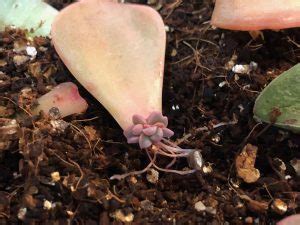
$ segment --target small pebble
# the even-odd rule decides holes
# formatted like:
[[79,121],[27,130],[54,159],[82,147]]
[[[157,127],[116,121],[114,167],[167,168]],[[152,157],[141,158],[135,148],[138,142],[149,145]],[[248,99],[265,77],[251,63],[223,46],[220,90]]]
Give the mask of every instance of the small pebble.
[[232,67],[232,71],[235,73],[240,74],[248,74],[253,71],[254,71],[258,68],[258,64],[255,62],[251,61],[249,65],[245,64],[237,64]]
[[153,202],[152,202],[148,200],[144,200],[140,202],[140,205],[142,209],[148,211],[152,211],[154,209],[154,205]]
[[258,67],[258,64],[256,62],[252,61],[251,61],[249,65],[251,71],[255,71]]
[[244,108],[242,104],[239,104],[238,107],[240,111],[241,114],[244,110]]
[[254,220],[253,217],[246,217],[245,219],[245,223],[248,224],[253,224]]
[[224,82],[219,83],[219,87],[222,87],[228,84],[228,82],[226,81],[222,81]]
[[295,158],[291,160],[290,163],[291,165],[294,169],[298,177],[299,175],[300,177],[300,160],[296,158]]
[[48,210],[52,209],[52,203],[50,201],[46,200],[45,200],[43,204],[44,209]]
[[133,221],[134,217],[135,216],[131,213],[130,213],[126,215],[120,210],[117,210],[112,216],[116,218],[118,220],[124,223],[129,223]]
[[188,162],[190,167],[193,169],[197,170],[201,170],[203,166],[204,162],[203,158],[200,151],[196,150],[192,152],[191,152],[188,157]]
[[274,158],[274,162],[275,164],[281,172],[284,172],[286,170],[286,166],[284,162],[280,159],[278,158]]
[[204,205],[202,201],[199,201],[195,203],[194,208],[199,212],[205,211],[206,210],[206,206]]
[[213,169],[210,164],[208,165],[203,166],[202,171],[204,172],[202,173],[208,174],[212,172],[213,170]]
[[17,215],[18,219],[23,220],[24,220],[27,212],[27,208],[20,208]]
[[56,120],[62,117],[61,116],[59,109],[56,107],[52,107],[49,111],[49,113],[48,113],[51,118]]
[[26,49],[27,56],[28,55],[32,58],[30,59],[34,59],[36,57],[37,53],[37,51],[35,47],[31,46],[27,46]]
[[177,55],[177,51],[174,47],[171,52],[171,56],[174,57]]
[[221,141],[221,137],[217,134],[216,134],[212,136],[211,141],[213,141],[215,143],[219,143]]
[[237,59],[237,55],[233,54],[235,55],[232,55],[232,56],[230,60],[231,61],[228,61],[225,65],[225,69],[228,70],[232,70],[232,68],[233,68],[235,64]]
[[272,203],[271,207],[273,211],[280,215],[283,215],[287,210],[287,204],[280,199],[274,199],[273,203]]
[[287,180],[291,179],[292,177],[290,175],[286,175],[285,178]]
[[136,178],[137,177],[131,176],[130,179],[130,181],[132,184],[136,184],[138,182]]
[[69,125],[66,121],[62,120],[51,120],[50,123],[52,125],[53,129],[54,132],[58,131],[59,132],[64,132],[65,130]]
[[7,64],[7,62],[3,60],[0,60],[0,67],[6,66]]
[[244,65],[239,64],[235,65],[232,69],[233,72],[239,74],[248,74],[250,71],[250,66],[248,65]]
[[74,214],[75,213],[69,210],[66,211],[66,212],[68,216],[73,217]]
[[215,215],[217,211],[216,210],[215,208],[211,207],[206,207],[206,210],[204,210],[208,213]]
[[16,55],[13,57],[13,61],[16,66],[19,66],[25,63],[29,60],[29,57],[28,56],[20,55]]
[[52,181],[56,182],[60,181],[60,176],[59,172],[55,171],[57,172],[52,172],[51,175]]
[[149,182],[153,184],[156,184],[158,182],[159,178],[159,172],[156,170],[152,168],[148,170],[146,177]]

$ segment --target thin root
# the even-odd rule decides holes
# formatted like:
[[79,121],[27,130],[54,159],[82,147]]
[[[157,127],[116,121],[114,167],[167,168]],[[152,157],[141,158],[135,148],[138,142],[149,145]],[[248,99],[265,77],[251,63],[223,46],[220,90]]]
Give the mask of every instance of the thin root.
[[156,159],[156,154],[154,154],[154,156],[152,160],[151,162],[150,160],[150,162],[147,167],[146,166],[143,170],[137,171],[135,171],[127,173],[120,175],[116,174],[118,175],[112,175],[114,176],[110,177],[110,180],[114,180],[115,179],[120,180],[125,178],[129,176],[132,176],[141,174],[147,172],[151,167],[154,163]]
[[[110,178],[111,180],[115,179],[120,180],[125,178],[129,176],[138,175],[139,175],[148,171],[152,166],[156,169],[160,171],[179,174],[180,175],[185,175],[193,173],[197,171],[196,169],[187,170],[185,171],[176,170],[168,169],[175,163],[177,158],[182,157],[188,158],[190,155],[194,150],[190,149],[183,149],[179,147],[175,144],[165,139],[162,140],[166,143],[159,142],[154,145],[151,146],[151,148],[145,149],[150,162],[147,167],[146,166],[143,170],[126,173],[121,175],[117,174],[118,175],[114,175]],[[159,167],[155,164],[157,155],[161,155],[172,158],[172,161],[164,168]],[[153,155],[153,158],[150,153],[150,151]]]
[[[174,173],[181,175],[185,175],[190,174],[196,172],[196,170],[195,169],[191,170],[184,171],[176,170],[166,169],[159,167],[154,163],[153,162],[153,167],[160,171]],[[148,150],[146,150],[146,152],[148,156],[148,157],[152,162],[154,158],[152,158]]]

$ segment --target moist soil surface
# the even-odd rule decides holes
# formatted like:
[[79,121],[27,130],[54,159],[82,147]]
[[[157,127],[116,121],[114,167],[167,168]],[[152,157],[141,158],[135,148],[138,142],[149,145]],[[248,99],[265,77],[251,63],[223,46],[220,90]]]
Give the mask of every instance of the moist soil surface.
[[[163,99],[163,113],[169,117],[169,128],[176,132],[172,140],[183,148],[200,149],[205,163],[204,167],[195,173],[183,176],[172,173],[159,172],[159,178],[155,169],[141,175],[129,177],[121,181],[108,179],[113,175],[144,169],[149,163],[146,153],[135,145],[127,144],[121,129],[110,115],[73,77],[57,55],[49,39],[36,37],[33,41],[26,40],[23,31],[10,30],[0,33],[0,208],[0,224],[86,224],[90,225],[129,224],[227,224],[276,224],[280,219],[300,211],[300,180],[299,173],[300,155],[300,136],[254,120],[252,110],[256,97],[271,80],[300,61],[300,30],[264,31],[255,39],[247,32],[236,32],[212,28],[209,23],[214,2],[203,0],[185,0],[155,1],[148,3],[162,14],[167,30],[167,44]],[[89,102],[88,110],[83,114],[60,119],[57,114],[32,116],[31,109],[36,103],[36,99],[58,84],[67,81],[74,81],[79,87],[80,94]],[[239,74],[232,72],[232,65],[250,65],[250,72]],[[179,159],[171,168],[184,171],[188,166],[186,159]],[[72,1],[50,0],[50,4],[59,9],[68,5]],[[25,49],[26,44],[36,47],[37,55],[32,57],[27,55]],[[163,168],[171,159],[159,157],[156,163]],[[245,168],[246,179],[240,175]],[[147,4],[145,0],[138,4]]]

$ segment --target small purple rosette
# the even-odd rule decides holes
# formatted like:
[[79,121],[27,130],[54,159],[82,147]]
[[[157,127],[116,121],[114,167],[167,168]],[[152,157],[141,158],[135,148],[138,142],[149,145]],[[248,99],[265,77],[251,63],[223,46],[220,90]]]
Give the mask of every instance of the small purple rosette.
[[152,112],[146,119],[143,117],[139,115],[134,115],[132,119],[133,125],[124,131],[124,134],[127,139],[127,142],[131,144],[134,143],[139,143],[140,148],[143,149],[150,147],[153,144],[160,142],[163,138],[167,138],[171,137],[174,133],[173,131],[167,128],[168,122],[168,118],[164,116],[163,116],[161,112]]

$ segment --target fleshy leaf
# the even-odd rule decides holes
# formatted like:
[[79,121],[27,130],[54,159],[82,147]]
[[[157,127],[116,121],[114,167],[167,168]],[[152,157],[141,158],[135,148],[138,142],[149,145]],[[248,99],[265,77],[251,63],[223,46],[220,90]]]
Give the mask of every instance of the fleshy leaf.
[[157,127],[155,126],[151,126],[153,127],[150,127],[143,129],[143,133],[148,136],[151,136],[155,134],[157,130]]
[[300,223],[300,214],[295,214],[297,215],[292,215],[285,218],[276,224],[279,225],[299,225]]
[[128,128],[132,123],[132,116],[138,114],[146,118],[153,111],[161,111],[162,99],[162,88],[165,48],[166,36],[163,22],[159,14],[151,8],[146,6],[131,4],[121,4],[109,1],[93,0],[84,0],[73,4],[63,9],[56,18],[53,24],[51,33],[54,45],[58,53],[68,68],[79,81],[112,115],[124,130]]
[[133,123],[136,124],[145,124],[146,123],[146,119],[143,117],[139,115],[133,115],[132,120]]
[[143,125],[142,124],[138,124],[134,126],[132,130],[132,134],[135,135],[140,135],[143,129]]
[[171,130],[167,128],[163,128],[162,131],[163,131],[163,135],[164,137],[168,137],[168,138],[174,135],[174,132]]
[[139,136],[139,145],[141,149],[144,149],[150,147],[152,144],[152,142],[148,136],[142,134],[142,135]]
[[[152,112],[147,119],[147,123],[151,125],[153,125],[157,123],[163,123],[166,127],[167,125],[167,120],[166,118],[168,117],[163,117],[161,112]],[[166,121],[166,125],[165,123]]]
[[236,30],[241,30],[248,31],[252,30],[275,29],[281,29],[295,27],[300,27],[300,0],[216,0],[215,8],[214,9],[211,22],[214,26],[227,29]]
[[271,82],[261,93],[256,100],[254,108],[254,116],[256,120],[270,123],[274,121],[274,125],[283,128],[285,128],[298,133],[300,132],[300,64],[298,64],[289,70],[285,72]]
[[156,133],[149,138],[154,142],[158,142],[162,140],[161,139],[163,138],[163,133],[162,128],[158,128]]
[[[14,26],[18,28],[25,29],[29,30],[28,36],[48,36],[50,33],[51,25],[54,18],[57,15],[58,11],[49,5],[44,2],[40,0],[0,0],[0,31],[4,30],[5,26]],[[32,28],[33,32],[30,32]]]
[[139,137],[137,136],[133,136],[135,137],[128,138],[127,141],[129,144],[139,143]]
[[43,111],[46,113],[48,113],[50,109],[54,107],[58,109],[62,117],[68,116],[73,114],[80,113],[84,112],[87,109],[88,105],[86,101],[79,94],[77,86],[74,83],[70,82],[66,82],[60,84],[55,87],[49,92],[37,99],[39,105],[37,107],[34,111],[35,114],[39,113],[39,111]]

